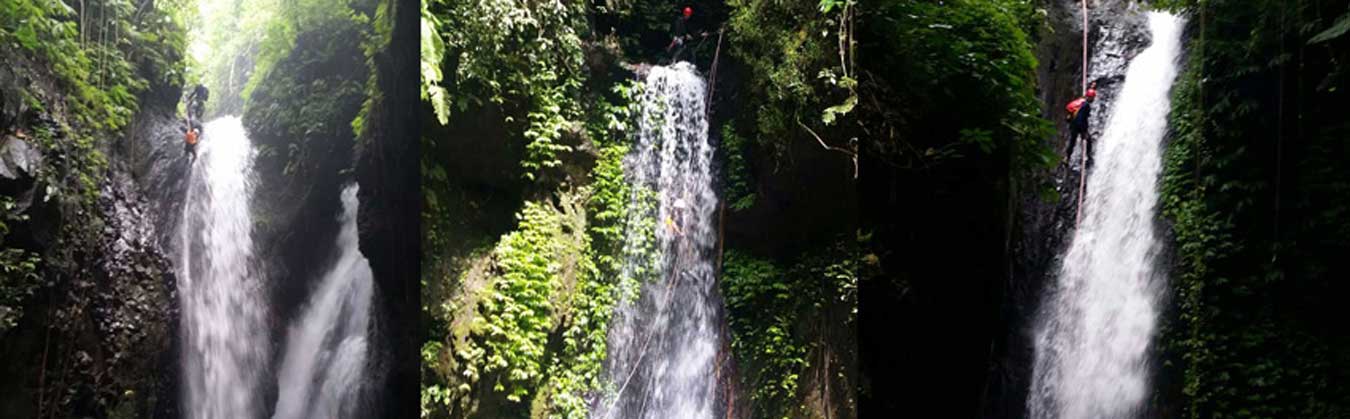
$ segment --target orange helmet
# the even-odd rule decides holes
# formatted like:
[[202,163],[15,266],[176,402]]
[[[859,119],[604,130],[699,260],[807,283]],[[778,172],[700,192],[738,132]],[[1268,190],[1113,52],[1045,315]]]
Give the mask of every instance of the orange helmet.
[[692,13],[693,12],[692,7],[687,6],[683,8],[682,13],[685,18],[687,18],[691,17]]

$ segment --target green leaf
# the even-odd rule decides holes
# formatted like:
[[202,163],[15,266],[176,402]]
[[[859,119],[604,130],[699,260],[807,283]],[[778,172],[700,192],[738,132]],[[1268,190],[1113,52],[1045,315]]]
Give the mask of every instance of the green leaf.
[[858,96],[855,94],[847,98],[844,103],[826,108],[822,116],[822,121],[827,125],[832,125],[836,120],[837,116],[847,114],[853,110],[858,101]]
[[1328,41],[1341,37],[1348,31],[1350,31],[1350,11],[1341,16],[1332,26],[1313,37],[1306,43],[1310,45]]
[[834,9],[843,5],[846,0],[820,0],[819,5],[819,10],[823,13],[828,14]]
[[32,25],[30,24],[22,24],[19,29],[15,34],[16,37],[20,44],[26,49],[30,50],[35,50],[38,44],[37,34]]

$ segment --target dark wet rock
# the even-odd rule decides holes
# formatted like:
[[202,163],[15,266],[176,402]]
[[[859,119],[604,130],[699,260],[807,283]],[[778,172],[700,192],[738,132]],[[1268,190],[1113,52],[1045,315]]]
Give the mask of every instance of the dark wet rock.
[[[807,251],[818,251],[823,244],[854,233],[857,227],[858,189],[846,186],[853,182],[851,160],[842,154],[824,149],[809,139],[799,138],[784,147],[790,159],[773,155],[770,150],[753,148],[746,155],[751,176],[754,180],[755,204],[751,207],[738,212],[726,207],[724,225],[726,246],[750,251],[756,254],[771,257],[786,263],[794,262]],[[712,135],[716,137],[720,127],[714,126]]]
[[[171,387],[166,379],[173,368],[166,367],[165,359],[176,359],[172,343],[177,319],[176,281],[171,263],[160,250],[156,236],[156,227],[148,213],[148,204],[135,190],[129,176],[115,171],[100,195],[99,205],[107,220],[102,230],[100,250],[97,255],[96,290],[91,315],[101,342],[99,347],[86,349],[99,363],[112,391],[132,390],[137,396],[128,398],[125,394],[119,394],[117,399],[124,403],[144,405],[146,400],[164,397],[164,389]],[[146,417],[152,412],[137,410],[137,416]],[[162,410],[170,406],[157,406]]]
[[188,183],[189,165],[183,150],[181,125],[183,121],[170,106],[143,107],[129,128],[130,135],[116,142],[110,151],[109,162],[119,171],[124,172],[136,187],[139,195],[145,198],[146,216],[151,217],[159,227],[155,233],[163,249],[173,249],[174,231],[182,212],[182,205]]
[[22,91],[28,84],[26,77],[16,73],[11,66],[0,66],[0,136],[10,132],[25,110]]
[[418,30],[403,30],[419,25],[419,9],[404,2],[390,3],[393,22],[391,43],[375,56],[377,87],[384,95],[367,116],[365,131],[360,139],[356,163],[356,177],[360,185],[358,219],[360,250],[369,260],[376,288],[374,307],[377,313],[373,341],[386,342],[385,352],[374,356],[379,375],[371,381],[383,389],[384,399],[376,401],[383,418],[410,418],[419,416],[419,399],[420,350],[422,342],[420,278],[421,239],[420,216],[422,198],[419,146],[420,112],[407,106],[418,103]]
[[[140,156],[145,147],[129,153],[130,145],[146,143],[138,138],[162,123],[149,117],[173,108],[177,98],[163,77],[155,77],[126,136],[93,133],[97,150],[110,158],[108,170],[91,174],[78,164],[90,150],[78,150],[63,104],[64,91],[46,66],[0,45],[0,56],[7,57],[0,69],[0,191],[16,201],[15,212],[25,218],[10,224],[1,244],[40,255],[38,289],[23,302],[23,317],[14,328],[3,332],[4,345],[0,345],[0,376],[0,409],[5,417],[173,417],[174,395],[172,346],[176,313],[175,278],[156,234],[160,219],[137,188],[137,179],[121,157]],[[28,100],[45,106],[26,108]],[[84,191],[86,184],[97,189]]]
[[12,136],[0,137],[0,195],[8,196],[14,198],[16,206],[10,210],[21,213],[26,211],[33,203],[34,198],[41,193],[35,190],[38,185],[38,172],[42,163],[41,152],[26,141]]
[[30,143],[32,136],[20,129],[19,123],[26,110],[23,104],[24,91],[30,85],[26,79],[15,73],[15,69],[9,66],[0,66],[0,194],[16,198],[20,207],[16,211],[21,212],[31,203],[32,189],[35,185],[42,162],[41,150]]
[[[28,378],[0,385],[0,406],[20,417],[36,414],[37,408],[56,417],[104,416],[116,410],[137,417],[153,417],[152,411],[167,408],[156,402],[172,403],[163,390],[170,385],[166,360],[171,359],[176,303],[171,265],[160,249],[153,217],[148,216],[146,202],[136,192],[133,183],[123,173],[113,170],[100,187],[94,214],[82,213],[68,214],[70,206],[36,205],[28,213],[34,225],[55,224],[63,233],[35,247],[43,256],[44,287],[26,306],[27,316],[19,326],[5,335],[6,347],[0,353],[5,375]],[[64,225],[62,221],[80,223],[74,226]]]
[[0,183],[0,196],[8,197],[13,200],[14,207],[9,209],[13,215],[27,217],[23,222],[15,223],[8,226],[9,231],[4,236],[4,243],[13,247],[41,253],[55,241],[58,227],[62,218],[62,214],[57,206],[50,198],[47,185],[39,175],[42,165],[42,152],[25,141],[14,137],[0,138]]
[[0,179],[17,181],[26,180],[31,180],[36,177],[37,171],[41,163],[41,152],[27,142],[15,137],[6,137],[0,147]]

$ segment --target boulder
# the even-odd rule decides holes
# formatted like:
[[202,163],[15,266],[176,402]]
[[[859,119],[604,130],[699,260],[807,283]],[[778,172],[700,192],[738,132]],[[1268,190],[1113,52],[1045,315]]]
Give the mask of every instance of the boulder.
[[32,183],[42,162],[42,152],[26,141],[15,136],[7,136],[0,140],[0,181],[26,181]]

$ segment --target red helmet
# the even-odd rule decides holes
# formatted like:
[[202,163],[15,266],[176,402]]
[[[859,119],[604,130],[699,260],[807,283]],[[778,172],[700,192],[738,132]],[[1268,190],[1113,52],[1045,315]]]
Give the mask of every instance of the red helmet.
[[693,12],[692,7],[687,6],[683,8],[682,13],[685,18],[689,18],[692,14]]
[[1088,89],[1085,94],[1085,97],[1090,98],[1095,98],[1097,94],[1095,89]]

